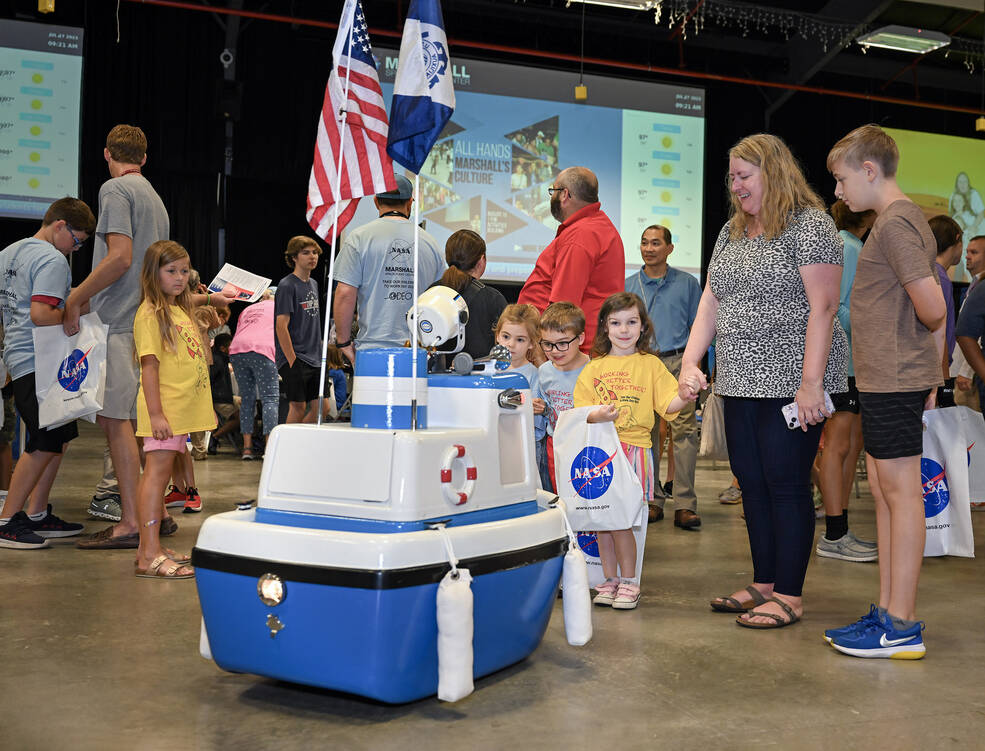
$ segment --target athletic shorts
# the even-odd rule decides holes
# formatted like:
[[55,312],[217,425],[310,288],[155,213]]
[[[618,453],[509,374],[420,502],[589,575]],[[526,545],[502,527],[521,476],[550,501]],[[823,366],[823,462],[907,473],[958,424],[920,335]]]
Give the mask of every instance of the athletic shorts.
[[17,409],[26,426],[28,435],[26,446],[26,452],[44,451],[58,454],[62,453],[64,444],[79,436],[75,420],[56,428],[49,429],[39,428],[39,407],[36,394],[35,374],[32,372],[13,381],[14,398]]
[[297,358],[293,366],[284,365],[278,371],[283,380],[286,397],[291,402],[310,402],[318,398],[320,370]]
[[16,416],[12,384],[10,384],[9,396],[5,395],[8,389],[4,389],[5,394],[3,397],[3,424],[0,428],[0,445],[9,445],[13,443],[16,420]]
[[876,459],[890,459],[923,455],[923,430],[922,417],[924,404],[930,389],[924,391],[883,393],[860,392],[861,418],[865,451]]
[[138,393],[140,373],[139,363],[136,358],[133,332],[109,333],[107,341],[107,361],[105,391],[103,408],[98,414],[103,417],[123,420],[128,419],[137,420],[136,403]]
[[850,376],[848,379],[848,388],[846,392],[831,394],[831,399],[834,406],[835,412],[847,412],[855,414],[859,414],[860,410],[859,401],[859,393],[856,386],[856,382],[855,378]]

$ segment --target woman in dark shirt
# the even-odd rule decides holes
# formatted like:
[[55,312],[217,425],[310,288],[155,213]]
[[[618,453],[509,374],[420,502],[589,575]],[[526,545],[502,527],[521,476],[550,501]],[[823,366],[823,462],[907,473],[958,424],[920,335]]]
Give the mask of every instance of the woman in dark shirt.
[[448,268],[436,284],[451,288],[460,294],[468,307],[469,319],[466,325],[464,351],[476,358],[488,355],[494,344],[493,328],[508,303],[498,290],[483,284],[479,281],[486,268],[486,245],[481,236],[472,230],[462,229],[452,234],[447,241],[445,251]]

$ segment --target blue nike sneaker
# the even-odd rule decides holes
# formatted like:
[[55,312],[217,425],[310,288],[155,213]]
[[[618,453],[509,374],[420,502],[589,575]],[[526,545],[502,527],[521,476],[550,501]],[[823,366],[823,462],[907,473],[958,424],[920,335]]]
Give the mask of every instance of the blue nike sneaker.
[[838,651],[853,656],[867,658],[908,659],[914,660],[923,658],[926,651],[922,636],[924,622],[918,622],[910,628],[900,631],[895,630],[889,615],[877,617],[860,631],[834,638],[830,644]]
[[835,638],[852,634],[863,629],[869,624],[878,620],[878,609],[876,605],[870,604],[870,611],[855,622],[846,626],[838,628],[828,629],[824,631],[823,637],[829,645]]

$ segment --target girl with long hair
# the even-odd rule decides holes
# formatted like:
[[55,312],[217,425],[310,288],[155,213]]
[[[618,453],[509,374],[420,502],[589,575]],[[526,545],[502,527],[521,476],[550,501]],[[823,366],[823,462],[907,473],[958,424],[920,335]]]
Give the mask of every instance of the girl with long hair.
[[191,579],[195,573],[187,564],[190,559],[162,549],[159,537],[161,499],[176,455],[184,451],[189,432],[214,429],[215,423],[205,346],[192,314],[191,291],[188,286],[190,259],[186,250],[174,241],[157,241],[147,248],[141,275],[142,299],[134,320],[134,339],[141,370],[140,386],[137,400],[138,420],[136,435],[142,437],[146,459],[138,490],[138,519],[140,540],[135,563],[136,576],[146,578]]
[[[586,364],[579,376],[574,389],[574,406],[601,405],[590,413],[588,422],[614,422],[624,452],[641,482],[645,504],[652,500],[654,476],[651,437],[655,411],[664,419],[672,418],[687,403],[677,394],[677,381],[651,349],[653,327],[642,300],[636,294],[621,292],[608,297],[601,306],[592,350],[593,360]],[[640,598],[640,583],[636,574],[637,546],[632,529],[597,532],[599,553],[606,581],[598,587],[593,603],[620,609],[636,609]]]

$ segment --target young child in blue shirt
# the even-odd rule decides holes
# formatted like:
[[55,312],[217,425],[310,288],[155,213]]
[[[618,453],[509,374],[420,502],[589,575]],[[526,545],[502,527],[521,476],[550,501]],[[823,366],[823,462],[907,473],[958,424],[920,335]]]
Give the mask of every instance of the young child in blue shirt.
[[[533,305],[525,304],[510,304],[504,309],[498,320],[494,329],[495,342],[509,349],[511,360],[508,370],[519,372],[525,377],[529,385],[532,397],[536,396],[538,385],[538,372],[537,363],[540,359],[539,336],[539,313]],[[535,442],[537,446],[538,465],[540,467],[544,433],[543,401],[539,404],[535,401],[533,405]]]
[[559,413],[573,408],[573,392],[578,376],[590,358],[579,349],[584,341],[585,317],[582,310],[570,302],[555,302],[546,309],[540,320],[540,344],[548,360],[538,368],[538,386],[534,394],[534,406],[542,405],[545,422],[544,456],[546,460],[541,472],[545,490],[557,491],[554,468],[553,435]]

